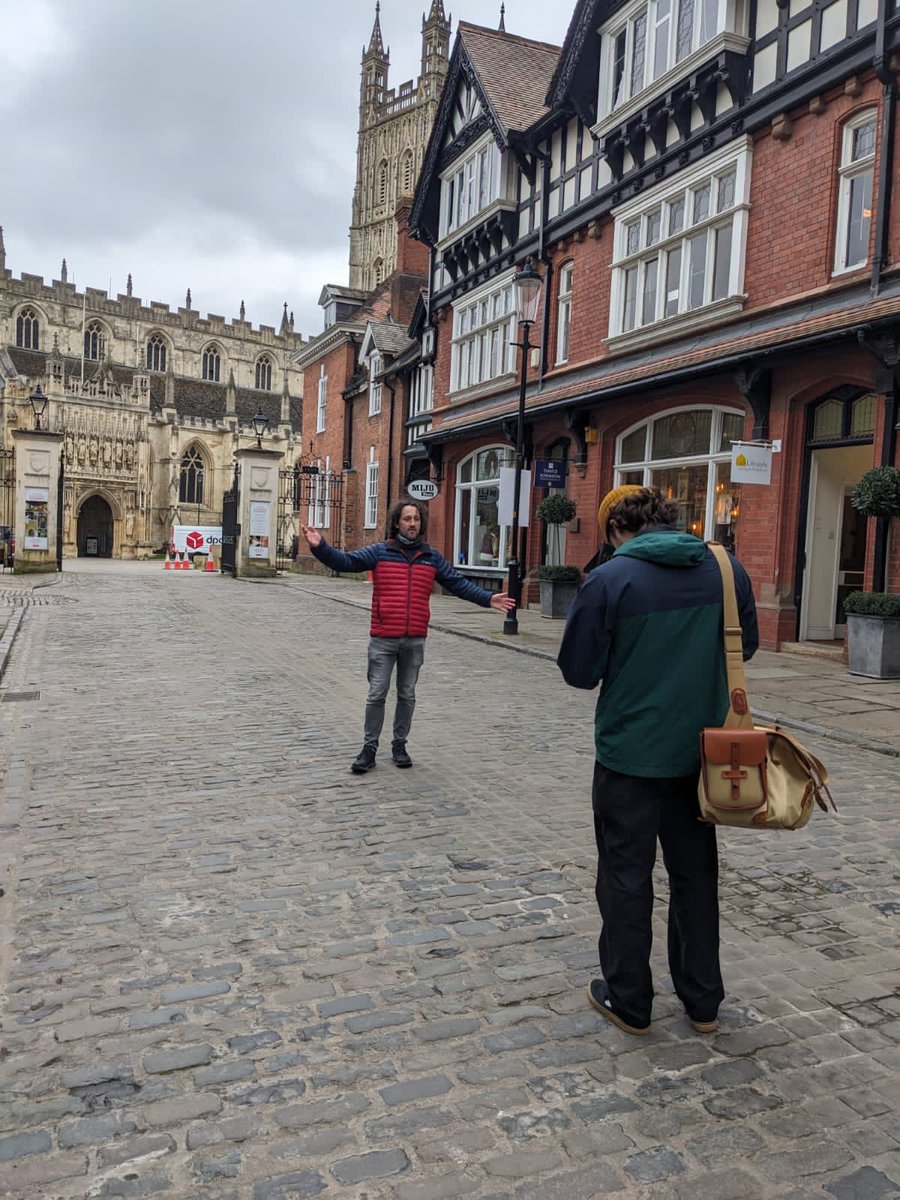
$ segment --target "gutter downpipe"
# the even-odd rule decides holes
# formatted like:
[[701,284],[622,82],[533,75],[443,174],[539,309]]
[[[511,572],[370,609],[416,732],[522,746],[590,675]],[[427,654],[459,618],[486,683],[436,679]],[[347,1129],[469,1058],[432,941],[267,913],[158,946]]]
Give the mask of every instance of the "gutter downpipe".
[[393,476],[393,438],[395,403],[395,387],[385,379],[384,384],[390,392],[390,398],[388,433],[388,461],[387,484],[387,494],[389,509],[391,505],[392,484]]
[[895,137],[897,90],[896,80],[885,61],[887,0],[879,0],[875,52],[873,67],[883,86],[882,101],[882,123],[875,237],[871,282],[871,293],[874,299],[880,292],[883,271],[888,264],[889,238],[889,223],[891,210],[892,190],[893,154]]

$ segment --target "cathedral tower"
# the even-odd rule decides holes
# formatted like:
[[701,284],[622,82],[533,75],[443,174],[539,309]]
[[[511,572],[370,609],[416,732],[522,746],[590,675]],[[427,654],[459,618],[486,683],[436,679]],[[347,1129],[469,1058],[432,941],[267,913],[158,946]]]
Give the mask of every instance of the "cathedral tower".
[[357,169],[350,234],[350,287],[366,291],[373,289],[397,267],[397,236],[394,215],[400,198],[412,195],[426,148],[448,66],[451,23],[445,14],[443,0],[431,0],[430,10],[422,25],[421,75],[418,80],[404,83],[398,88],[388,88],[390,54],[383,41],[380,18],[380,2],[376,3],[375,19],[368,47],[362,51]]

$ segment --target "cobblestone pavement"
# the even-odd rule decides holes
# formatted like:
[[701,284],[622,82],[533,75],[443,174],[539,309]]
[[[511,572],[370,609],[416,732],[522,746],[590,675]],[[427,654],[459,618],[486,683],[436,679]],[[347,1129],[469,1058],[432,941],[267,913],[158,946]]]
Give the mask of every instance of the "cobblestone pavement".
[[292,587],[238,583],[212,575],[110,570],[63,575],[56,603],[26,609],[3,679],[0,942],[0,1194],[27,1200],[156,1195],[171,1200],[283,1200],[319,1196],[355,1200],[585,1200],[612,1195],[641,1200],[869,1200],[900,1196],[900,831],[897,760],[856,748],[809,740],[831,765],[840,812],[796,834],[722,835],[723,958],[729,992],[716,1036],[693,1033],[665,977],[662,878],[655,968],[658,990],[651,1036],[636,1040],[605,1023],[584,1000],[597,953],[589,792],[592,696],[567,690],[548,661],[438,632],[430,636],[411,748],[416,767],[399,772],[387,760],[361,779],[347,770],[359,746],[367,622],[359,610]]

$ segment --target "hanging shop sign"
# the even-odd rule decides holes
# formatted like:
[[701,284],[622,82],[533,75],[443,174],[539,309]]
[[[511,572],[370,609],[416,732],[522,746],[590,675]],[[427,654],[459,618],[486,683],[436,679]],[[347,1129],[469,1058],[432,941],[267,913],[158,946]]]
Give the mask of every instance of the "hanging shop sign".
[[427,502],[436,498],[440,491],[434,482],[426,480],[414,480],[408,484],[406,490],[408,495],[414,499]]
[[567,461],[562,459],[536,459],[534,466],[536,487],[552,487],[561,488],[565,486],[567,471]]
[[732,445],[731,472],[730,477],[732,483],[769,485],[771,480],[772,447],[736,442]]

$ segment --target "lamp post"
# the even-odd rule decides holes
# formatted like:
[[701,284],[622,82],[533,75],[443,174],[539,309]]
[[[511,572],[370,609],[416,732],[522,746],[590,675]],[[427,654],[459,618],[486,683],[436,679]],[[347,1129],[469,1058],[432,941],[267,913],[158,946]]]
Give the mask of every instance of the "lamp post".
[[504,634],[518,635],[518,610],[521,606],[523,574],[519,526],[520,491],[525,449],[525,408],[528,356],[533,346],[529,339],[530,330],[536,320],[540,301],[543,277],[534,267],[530,256],[523,269],[514,276],[517,319],[521,332],[521,340],[512,344],[521,348],[519,395],[516,428],[516,452],[510,547],[511,555],[508,561],[509,581],[508,590],[516,605],[506,616],[503,626]]
[[35,430],[41,431],[41,419],[47,406],[48,398],[43,392],[39,384],[29,398],[29,399],[35,418]]
[[262,438],[265,433],[269,423],[268,417],[264,414],[259,406],[257,412],[251,421],[257,440],[258,449],[262,449]]

